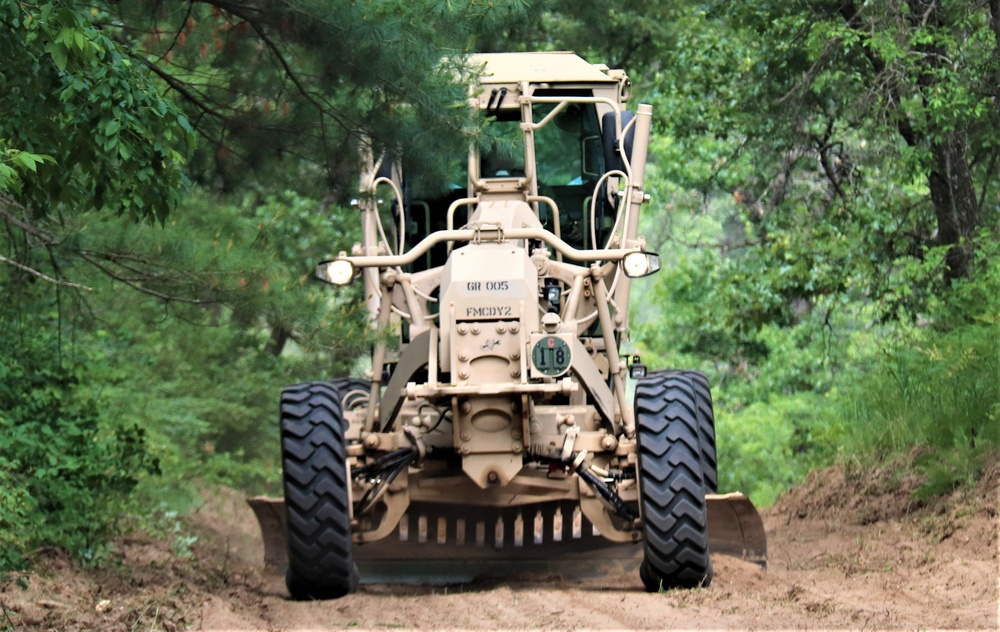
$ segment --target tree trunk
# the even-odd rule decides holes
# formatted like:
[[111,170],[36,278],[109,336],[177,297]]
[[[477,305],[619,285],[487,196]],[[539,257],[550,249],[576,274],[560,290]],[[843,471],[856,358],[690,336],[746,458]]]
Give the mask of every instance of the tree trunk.
[[940,142],[932,145],[935,164],[929,176],[930,191],[938,226],[938,241],[943,245],[951,246],[946,256],[945,280],[949,283],[953,280],[970,276],[974,253],[972,238],[979,225],[980,211],[967,156],[967,146],[965,133],[956,131],[949,134]]
[[263,352],[272,356],[276,357],[280,356],[287,342],[291,337],[292,332],[286,327],[282,325],[275,325],[272,328],[270,337],[263,350]]
[[990,14],[990,23],[994,33],[997,46],[994,50],[994,55],[1000,54],[1000,0],[989,0]]

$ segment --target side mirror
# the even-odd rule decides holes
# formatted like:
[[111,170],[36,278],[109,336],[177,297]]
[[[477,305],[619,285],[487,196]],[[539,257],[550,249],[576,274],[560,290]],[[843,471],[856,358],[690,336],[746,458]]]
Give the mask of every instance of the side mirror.
[[[618,139],[616,135],[615,112],[608,112],[603,115],[601,124],[605,158],[605,171],[619,170],[624,171],[624,164],[621,155],[618,150]],[[628,130],[623,145],[625,156],[629,161],[631,160],[634,135],[634,126]],[[627,110],[621,110],[621,121],[622,129],[625,129],[634,118],[635,114]]]

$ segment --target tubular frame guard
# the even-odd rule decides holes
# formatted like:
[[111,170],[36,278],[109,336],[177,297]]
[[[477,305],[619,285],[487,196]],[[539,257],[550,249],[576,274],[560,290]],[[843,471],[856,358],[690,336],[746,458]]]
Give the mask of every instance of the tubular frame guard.
[[518,240],[526,239],[543,241],[565,257],[580,261],[619,261],[629,254],[642,251],[640,247],[605,249],[576,249],[552,233],[540,228],[510,228],[506,229],[492,228],[478,228],[438,231],[433,233],[422,240],[406,253],[401,255],[356,255],[336,258],[348,261],[358,268],[405,266],[411,264],[437,244],[448,242],[472,242]]

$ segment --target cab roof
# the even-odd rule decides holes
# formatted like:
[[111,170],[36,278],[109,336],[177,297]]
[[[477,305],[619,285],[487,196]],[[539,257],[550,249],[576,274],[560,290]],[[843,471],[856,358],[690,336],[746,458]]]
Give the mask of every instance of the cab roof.
[[533,83],[551,82],[590,83],[617,83],[618,80],[606,74],[607,67],[603,65],[593,65],[572,52],[532,52],[530,53],[490,53],[469,55],[470,65],[476,67],[485,65],[485,69],[480,78],[481,85],[506,84],[515,84],[520,81],[527,81]]

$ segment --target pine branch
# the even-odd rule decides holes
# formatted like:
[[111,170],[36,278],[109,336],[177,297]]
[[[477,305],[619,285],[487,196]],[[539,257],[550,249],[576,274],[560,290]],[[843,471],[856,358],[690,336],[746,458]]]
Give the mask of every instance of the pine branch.
[[4,256],[0,255],[0,262],[5,263],[12,266],[27,272],[35,276],[55,285],[64,286],[93,292],[93,288],[79,284],[54,278],[43,273],[28,266],[24,265]]
[[231,118],[208,103],[189,89],[189,85],[161,68],[158,65],[142,56],[135,56],[137,59],[158,76],[171,88],[177,91],[180,96],[197,107],[204,113],[224,122],[228,122]]
[[97,258],[91,256],[82,250],[77,253],[85,260],[107,276],[122,283],[135,290],[140,292],[160,299],[166,302],[177,302],[195,305],[205,305],[213,302],[201,299],[193,299],[169,295],[158,292],[142,285],[129,278],[119,274],[115,271],[99,262]]
[[342,114],[320,102],[313,93],[306,88],[292,68],[287,60],[278,48],[277,44],[265,33],[260,24],[255,21],[245,18],[251,27],[275,58],[285,74],[295,86],[301,96],[314,106],[318,111],[330,117],[346,131],[350,133],[356,130],[356,126],[344,118]]

